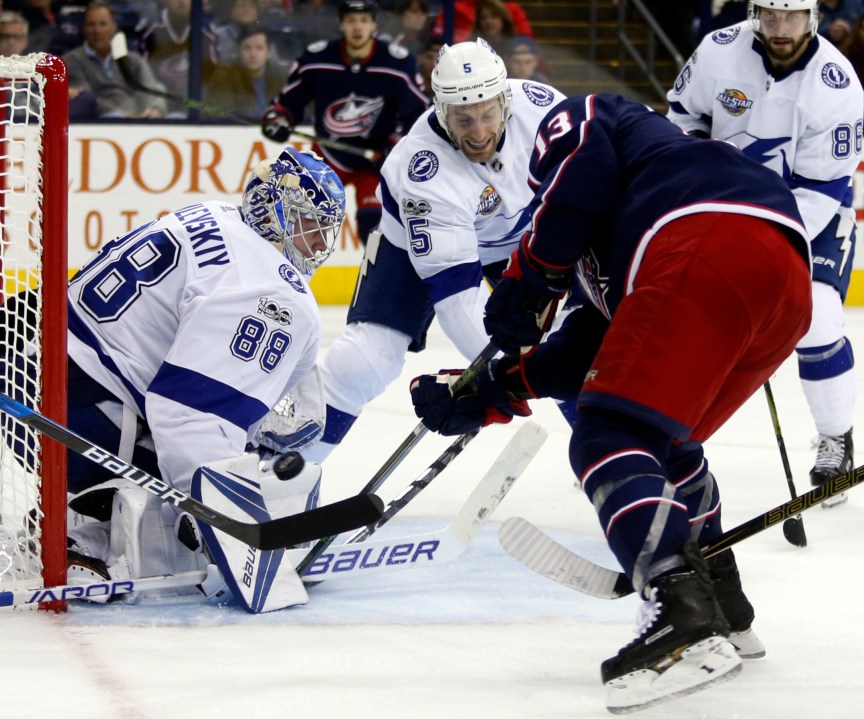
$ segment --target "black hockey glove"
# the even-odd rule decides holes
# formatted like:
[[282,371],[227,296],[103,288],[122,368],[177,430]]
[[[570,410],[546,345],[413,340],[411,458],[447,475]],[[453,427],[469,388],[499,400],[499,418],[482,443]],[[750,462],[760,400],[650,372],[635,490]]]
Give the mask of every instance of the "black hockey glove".
[[444,435],[460,435],[494,423],[509,423],[514,416],[530,416],[531,412],[526,400],[518,398],[504,390],[494,378],[494,362],[486,366],[471,383],[456,396],[452,394],[452,385],[462,374],[463,370],[441,370],[437,375],[422,375],[411,380],[410,391],[416,414],[429,429]]
[[283,143],[287,142],[294,128],[294,126],[289,115],[286,110],[279,105],[274,105],[267,110],[262,117],[262,132],[264,136],[276,142]]
[[507,354],[517,354],[537,346],[553,321],[559,300],[563,298],[572,283],[572,269],[550,267],[531,260],[525,246],[527,234],[512,255],[507,267],[486,304],[484,322],[485,329],[493,343]]

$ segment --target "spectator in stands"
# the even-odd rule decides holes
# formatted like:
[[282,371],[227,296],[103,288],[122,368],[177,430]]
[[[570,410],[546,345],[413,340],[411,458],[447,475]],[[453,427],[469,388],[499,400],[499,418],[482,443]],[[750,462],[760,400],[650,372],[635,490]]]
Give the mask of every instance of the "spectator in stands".
[[[163,0],[164,6],[158,22],[152,25],[144,31],[142,38],[145,58],[149,63],[156,77],[167,89],[169,93],[182,97],[189,95],[189,80],[190,58],[189,54],[191,23],[191,0]],[[201,72],[202,82],[206,84],[216,65],[215,44],[213,34],[206,25],[203,29],[203,45],[201,61]],[[178,118],[186,117],[188,113],[185,104],[179,101],[168,101],[166,117]]]
[[509,10],[502,0],[477,0],[475,22],[472,35],[476,37],[482,37],[492,46],[499,55],[505,56],[511,42],[515,36],[513,20]]
[[28,43],[28,24],[26,20],[20,13],[13,11],[3,11],[0,15],[0,55],[20,55],[25,54]]
[[822,0],[819,8],[820,12],[820,19],[818,29],[818,33],[839,47],[849,35],[864,11],[864,5],[861,0]]
[[270,40],[263,26],[259,24],[244,25],[238,38],[239,60],[235,63],[217,67],[207,85],[207,101],[214,106],[231,110],[234,114],[257,123],[268,107],[272,98],[278,95],[284,83],[288,68],[277,61],[273,56]]
[[291,26],[303,39],[303,47],[322,38],[329,37],[333,34],[333,29],[338,26],[340,21],[338,16],[337,3],[326,0],[303,0],[296,4],[290,15]]
[[431,85],[431,75],[434,68],[439,51],[444,44],[443,38],[439,35],[430,35],[426,43],[417,55],[417,60],[418,70],[423,81],[423,90],[430,102],[434,100],[434,95]]
[[45,52],[50,48],[56,27],[56,15],[52,0],[23,0],[19,4],[19,11],[28,23],[29,43],[26,52]]
[[[454,43],[465,41],[470,39],[475,26],[477,5],[480,0],[456,0],[454,4]],[[510,13],[514,28],[514,34],[527,36],[536,39],[529,20],[525,11],[518,2],[505,1],[504,4]],[[444,31],[444,13],[442,9],[437,16],[432,27],[432,33],[443,37]]]
[[508,70],[508,76],[515,79],[524,79],[546,84],[550,84],[548,77],[540,69],[541,60],[537,45],[530,37],[517,37],[512,40],[509,46],[509,51],[505,59]]
[[244,27],[260,22],[262,18],[261,6],[259,0],[233,0],[230,5],[227,16],[215,19],[212,29],[215,40],[215,47],[216,61],[223,66],[234,64],[239,61],[239,45],[240,37]]
[[850,61],[853,66],[860,81],[864,84],[864,16],[858,18],[858,20],[852,31],[848,35],[839,48]]
[[[84,44],[63,55],[68,71],[70,91],[70,97],[88,90],[95,94],[95,105],[93,117],[156,118],[165,114],[165,101],[140,92],[128,84],[111,53],[111,39],[118,30],[111,6],[106,0],[95,0],[87,6],[83,24]],[[135,52],[130,51],[124,63],[130,74],[141,85],[158,90],[163,90],[145,59]]]
[[391,37],[393,42],[403,47],[416,57],[424,48],[428,40],[430,26],[429,5],[427,0],[400,0],[396,3],[395,12],[398,21],[392,29]]

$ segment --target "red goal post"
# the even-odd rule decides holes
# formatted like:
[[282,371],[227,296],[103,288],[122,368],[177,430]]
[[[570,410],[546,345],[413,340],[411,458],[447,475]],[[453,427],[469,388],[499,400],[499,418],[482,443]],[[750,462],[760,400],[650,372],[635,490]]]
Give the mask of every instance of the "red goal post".
[[[3,282],[0,303],[0,384],[7,395],[66,425],[67,359],[66,328],[68,165],[68,84],[65,65],[59,58],[42,52],[23,56],[0,56],[0,265]],[[66,584],[66,450],[6,415],[0,419],[0,590],[47,587]],[[42,608],[64,610],[64,602],[51,602]]]

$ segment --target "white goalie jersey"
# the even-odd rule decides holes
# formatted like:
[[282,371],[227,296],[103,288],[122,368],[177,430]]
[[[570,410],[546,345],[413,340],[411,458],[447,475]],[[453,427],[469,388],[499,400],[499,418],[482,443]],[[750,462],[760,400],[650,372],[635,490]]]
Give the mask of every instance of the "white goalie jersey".
[[243,222],[236,206],[215,200],[186,207],[108,243],[69,283],[69,355],[87,374],[136,411],[149,424],[164,480],[188,494],[193,472],[203,464],[241,456],[267,413],[313,368],[320,340],[321,322],[317,305],[306,280],[288,259]]
[[851,178],[859,163],[862,151],[862,113],[864,109],[864,93],[855,71],[845,56],[825,39],[818,36],[812,38],[804,55],[789,74],[777,78],[768,71],[762,43],[756,38],[748,21],[713,32],[704,38],[679,75],[672,90],[668,91],[669,119],[686,132],[702,131],[717,139],[729,141],[739,147],[750,157],[775,171],[784,178],[792,190],[811,239],[815,238],[843,207],[851,214]]

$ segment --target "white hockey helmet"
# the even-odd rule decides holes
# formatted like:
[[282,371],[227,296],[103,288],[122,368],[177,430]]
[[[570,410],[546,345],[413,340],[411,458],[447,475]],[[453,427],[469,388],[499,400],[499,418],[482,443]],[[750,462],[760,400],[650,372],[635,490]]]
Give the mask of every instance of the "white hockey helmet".
[[304,274],[311,275],[332,253],[345,216],[346,200],[343,184],[333,170],[317,154],[286,147],[278,157],[263,161],[254,170],[243,194],[241,210],[244,221],[262,237],[276,246]]
[[487,101],[499,97],[502,105],[502,128],[510,116],[512,96],[507,80],[506,64],[483,38],[477,40],[441,46],[431,77],[431,83],[434,94],[434,107],[437,118],[442,127],[452,139],[452,133],[447,114],[448,106],[469,105]]
[[755,33],[762,36],[761,22],[757,8],[764,8],[777,11],[809,11],[810,15],[807,32],[812,36],[816,36],[819,20],[818,5],[820,0],[748,0],[748,18]]

